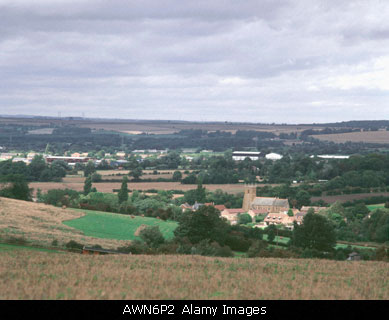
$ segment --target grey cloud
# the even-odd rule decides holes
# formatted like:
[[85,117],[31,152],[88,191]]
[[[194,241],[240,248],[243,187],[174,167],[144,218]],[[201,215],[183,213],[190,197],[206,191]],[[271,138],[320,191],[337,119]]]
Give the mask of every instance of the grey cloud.
[[383,89],[351,82],[363,73],[368,73],[368,79],[376,79],[376,60],[389,55],[388,23],[385,18],[389,5],[381,1],[287,1],[237,1],[229,0],[197,1],[165,0],[125,1],[59,0],[21,1],[0,1],[0,113],[43,113],[60,111],[93,113],[100,116],[112,116],[112,109],[123,117],[142,118],[173,118],[203,120],[304,122],[334,121],[361,116],[363,108],[374,108],[376,117],[385,117],[388,109],[386,103],[388,92]]

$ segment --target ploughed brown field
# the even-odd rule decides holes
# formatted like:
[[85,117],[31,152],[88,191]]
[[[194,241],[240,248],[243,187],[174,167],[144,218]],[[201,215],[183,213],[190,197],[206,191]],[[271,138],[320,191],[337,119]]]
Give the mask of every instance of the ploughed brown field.
[[389,272],[388,263],[367,261],[333,261],[314,259],[236,258],[217,258],[197,256],[161,255],[157,256],[137,255],[112,255],[98,256],[67,253],[53,253],[17,250],[0,252],[0,299],[178,299],[356,299],[360,300],[371,299],[389,300]]
[[388,197],[389,196],[389,192],[379,192],[375,193],[368,193],[352,194],[338,195],[328,196],[312,197],[311,200],[313,202],[320,200],[322,200],[326,202],[327,203],[334,203],[338,201],[341,202],[345,202],[373,197],[378,196],[384,196]]
[[64,246],[70,239],[86,245],[99,245],[105,248],[116,248],[122,246],[128,245],[130,241],[104,239],[86,236],[79,230],[66,226],[63,221],[79,218],[85,215],[83,212],[69,209],[65,209],[43,204],[4,198],[0,197],[0,239],[6,239],[8,237],[23,238],[36,245],[47,246],[51,246],[52,240],[57,240],[59,246]]
[[[128,189],[133,190],[147,190],[151,189],[164,190],[181,190],[186,191],[196,189],[198,185],[186,185],[179,182],[128,182]],[[34,188],[35,193],[39,187],[44,193],[51,189],[64,189],[69,188],[78,191],[83,191],[84,183],[84,178],[76,178],[72,181],[69,179],[62,182],[35,182],[29,183],[30,188]],[[227,193],[236,194],[244,191],[244,184],[212,184],[203,186],[210,191],[215,191],[220,189]],[[114,189],[120,189],[121,185],[121,182],[100,182],[98,183],[93,183],[93,187],[96,187],[97,191],[102,192],[112,193]]]
[[378,143],[385,144],[389,144],[389,131],[368,131],[364,132],[356,132],[336,134],[330,134],[316,135],[310,136],[320,140],[331,141],[337,143],[344,143],[349,141],[352,142]]

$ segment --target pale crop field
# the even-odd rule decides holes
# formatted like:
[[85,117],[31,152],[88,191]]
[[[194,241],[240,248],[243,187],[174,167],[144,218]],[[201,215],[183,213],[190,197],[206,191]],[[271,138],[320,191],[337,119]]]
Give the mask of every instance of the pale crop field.
[[[185,191],[192,190],[197,188],[197,184],[182,184],[179,182],[129,182],[127,185],[129,190],[148,190],[152,189],[161,190],[180,190]],[[84,178],[67,178],[67,180],[63,182],[33,182],[28,185],[36,192],[38,188],[43,192],[53,189],[72,189],[78,191],[83,191],[84,183]],[[244,192],[244,184],[210,184],[204,186],[206,189],[214,192],[218,189],[228,193],[235,194],[242,192]],[[98,192],[112,193],[114,189],[119,190],[121,186],[121,182],[98,182],[91,185],[96,188]],[[159,177],[164,178],[164,174]],[[263,186],[262,184],[257,186]]]
[[337,143],[344,143],[349,141],[354,142],[376,143],[389,144],[389,131],[368,131],[364,132],[355,132],[335,134],[328,134],[316,135],[310,136],[316,139],[327,141],[331,141]]
[[216,258],[196,256],[162,255],[155,256],[139,255],[111,255],[99,256],[65,253],[61,254],[20,250],[0,252],[0,299],[158,299],[253,299],[257,300],[268,299],[356,299],[360,300],[373,299],[389,300],[389,263],[368,261],[333,261],[310,259],[240,258]]

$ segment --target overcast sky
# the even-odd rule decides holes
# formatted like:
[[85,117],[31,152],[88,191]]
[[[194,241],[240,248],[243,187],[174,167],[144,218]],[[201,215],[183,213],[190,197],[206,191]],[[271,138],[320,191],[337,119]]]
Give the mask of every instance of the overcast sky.
[[199,0],[193,1],[171,0],[0,0],[0,114],[19,114],[77,116],[138,119],[165,119],[211,121],[240,121],[270,123],[315,123],[350,120],[389,119],[389,1],[292,0]]

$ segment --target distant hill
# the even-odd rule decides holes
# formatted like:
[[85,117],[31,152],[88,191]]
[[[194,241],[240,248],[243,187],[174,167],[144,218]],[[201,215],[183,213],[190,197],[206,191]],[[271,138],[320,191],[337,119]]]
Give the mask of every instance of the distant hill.
[[323,123],[317,124],[315,123],[311,125],[313,126],[317,126],[324,127],[322,126],[329,127],[339,127],[360,128],[384,128],[389,127],[389,120],[354,120],[352,121],[347,121],[332,123]]

